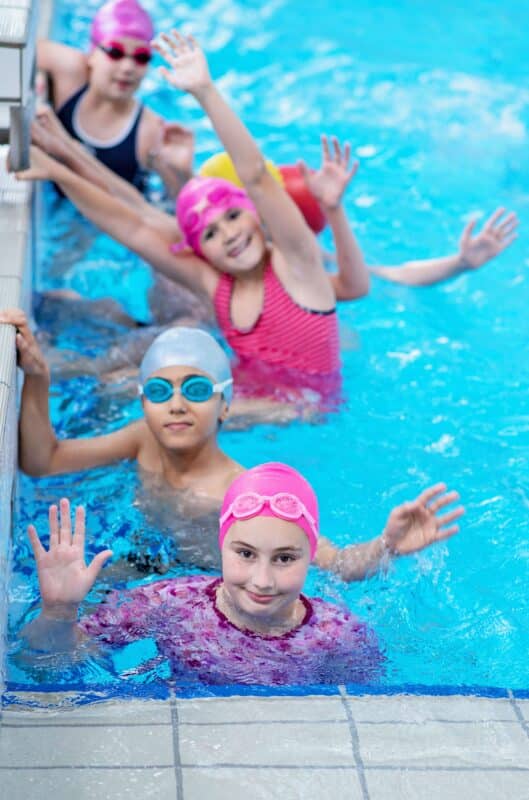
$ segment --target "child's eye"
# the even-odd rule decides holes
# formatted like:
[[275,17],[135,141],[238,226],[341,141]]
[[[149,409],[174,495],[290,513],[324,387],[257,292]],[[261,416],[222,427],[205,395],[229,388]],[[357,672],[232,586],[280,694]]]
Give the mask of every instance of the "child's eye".
[[237,554],[241,556],[244,559],[248,559],[252,557],[253,556],[253,552],[249,550],[242,549],[237,551]]
[[203,239],[206,241],[211,240],[214,236],[216,232],[216,229],[212,227],[206,229],[203,235]]
[[277,561],[281,564],[289,564],[295,561],[297,559],[294,555],[286,553],[284,553],[277,556]]
[[233,209],[229,209],[227,213],[227,218],[230,220],[237,219],[235,218],[239,217],[241,212],[240,209],[235,208]]

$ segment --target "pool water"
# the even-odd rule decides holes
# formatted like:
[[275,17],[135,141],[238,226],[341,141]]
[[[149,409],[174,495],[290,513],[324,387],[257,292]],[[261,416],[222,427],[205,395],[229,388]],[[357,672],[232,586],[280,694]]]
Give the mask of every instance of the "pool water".
[[[409,0],[398,3],[336,0],[331,9],[324,2],[215,0],[176,5],[144,0],[161,31],[180,24],[197,37],[209,55],[213,74],[268,156],[281,165],[303,157],[313,167],[319,162],[319,135],[324,132],[349,141],[362,164],[346,199],[346,209],[369,263],[392,263],[455,252],[462,227],[473,213],[483,219],[501,204],[518,212],[521,237],[506,253],[479,271],[431,289],[404,288],[374,279],[369,298],[339,307],[346,397],[342,410],[321,423],[221,433],[222,448],[247,466],[266,460],[286,460],[312,480],[320,499],[323,532],[339,544],[364,540],[380,533],[391,508],[441,479],[460,492],[467,511],[458,536],[415,557],[400,560],[369,581],[348,586],[313,569],[306,591],[344,602],[377,630],[388,658],[387,685],[409,684],[527,688],[529,541],[528,515],[529,375],[525,228],[529,215],[527,148],[529,112],[525,32],[529,9],[517,1],[474,0],[463,7],[449,0],[439,8]],[[87,474],[42,480],[20,479],[11,622],[15,627],[37,596],[34,571],[23,531],[29,519],[44,531],[48,503],[64,493],[88,506],[93,551],[117,542],[125,555],[132,537],[157,529],[137,505],[137,474],[128,464]],[[112,296],[140,320],[150,318],[144,294],[151,280],[146,266],[81,220],[70,207],[47,194],[38,289],[70,287],[91,297]],[[88,435],[113,429],[141,414],[138,401],[107,394],[94,378],[76,378],[53,387],[52,418],[61,436]],[[168,89],[153,69],[144,83],[143,96],[156,111],[194,126],[198,163],[219,149],[209,124],[192,100]],[[86,42],[89,22],[98,4],[57,2],[53,36],[71,45]],[[87,687],[110,683],[125,687],[136,665],[155,654],[141,646],[126,664],[122,656],[111,666],[89,665],[79,678]],[[54,344],[94,356],[109,342],[90,327],[71,326],[57,335],[50,325],[49,337]],[[13,684],[25,684],[32,676],[13,658],[9,673]],[[131,679],[146,683],[164,674],[150,665]],[[190,571],[177,565],[170,575]],[[328,232],[322,244],[332,246]]]

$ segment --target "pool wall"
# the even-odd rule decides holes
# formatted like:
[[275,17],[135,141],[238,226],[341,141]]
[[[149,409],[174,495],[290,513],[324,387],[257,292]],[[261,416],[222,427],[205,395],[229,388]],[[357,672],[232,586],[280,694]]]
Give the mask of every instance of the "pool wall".
[[[29,313],[31,291],[36,260],[38,191],[33,192],[30,184],[17,182],[6,170],[7,146],[0,146],[0,239],[2,246],[0,261],[0,308],[19,307]],[[5,686],[5,650],[13,510],[17,469],[17,381],[15,333],[11,326],[0,325],[0,690]],[[49,28],[52,9],[52,0],[41,0],[38,7],[38,36],[46,36]],[[33,7],[25,0],[12,0],[9,4],[11,11],[18,11],[29,18]],[[34,42],[25,42],[29,52],[34,52]],[[32,25],[29,35],[35,38],[35,31]]]
[[[16,444],[17,418],[17,382],[15,332],[11,326],[0,325],[0,662],[1,666],[0,681],[4,685],[5,671],[4,647],[6,628],[13,498],[16,478],[17,450]],[[34,226],[32,222],[34,214],[31,189],[25,184],[18,183],[5,170],[6,147],[2,147],[0,154],[0,236],[2,243],[2,257],[0,263],[0,308],[16,306],[28,309],[31,268],[34,250]]]

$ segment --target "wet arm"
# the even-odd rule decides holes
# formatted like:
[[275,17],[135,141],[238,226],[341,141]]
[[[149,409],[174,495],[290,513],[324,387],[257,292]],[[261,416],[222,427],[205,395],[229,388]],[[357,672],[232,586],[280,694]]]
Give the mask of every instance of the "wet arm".
[[302,214],[286,192],[270,174],[266,168],[265,160],[250,132],[229,106],[215,86],[213,83],[196,97],[209,117],[226,150],[232,159],[236,170],[264,222],[272,240],[285,255],[287,261],[299,264],[303,274],[312,263],[321,270],[321,260],[317,240],[306,224]]
[[37,42],[37,68],[47,73],[52,80],[54,101],[56,107],[61,107],[88,79],[87,56],[81,50],[59,43],[40,38]]
[[375,274],[393,282],[414,286],[428,286],[451,278],[463,272],[478,269],[507,249],[517,238],[518,218],[514,212],[509,212],[503,207],[499,207],[488,218],[479,232],[475,234],[476,218],[472,219],[466,224],[460,237],[458,253],[451,256],[408,262],[399,267],[375,267],[370,270]]
[[49,653],[58,653],[73,652],[87,637],[77,623],[77,612],[73,618],[58,618],[50,617],[43,611],[33,620],[24,626],[20,633],[20,637],[31,650]]
[[60,158],[62,162],[78,175],[102,189],[112,196],[119,199],[129,207],[141,214],[143,221],[156,228],[166,235],[169,240],[175,242],[182,238],[175,218],[158,209],[147,201],[143,195],[131,184],[123,179],[88,152],[82,145],[71,137],[64,144],[60,153]]
[[212,81],[206,59],[198,44],[190,37],[184,37],[174,30],[170,36],[162,34],[161,41],[154,46],[170,65],[172,69],[163,68],[162,73],[172,85],[193,95],[210,119],[215,130],[226,150],[232,159],[236,170],[266,227],[273,243],[283,252],[287,263],[299,280],[305,279],[308,269],[319,270],[326,281],[316,240],[306,224],[298,208],[283,189],[267,171],[264,159],[256,143],[246,127],[224,99]]
[[[103,231],[137,254],[169,278],[183,283],[193,290],[212,292],[212,280],[214,272],[203,260],[189,254],[173,255],[170,251],[170,246],[173,242],[167,232],[155,228],[146,221],[139,212],[73,172],[65,166],[46,156],[47,177],[56,182],[79,210],[83,214]],[[28,179],[33,177],[33,171],[29,170],[26,175]]]
[[49,413],[49,377],[26,375],[23,387],[19,428],[19,457],[21,469],[29,475],[36,476],[58,474],[94,468],[120,460],[136,458],[139,451],[140,433],[140,423],[134,423],[120,430],[107,435],[83,439],[57,439],[51,423]]
[[366,266],[362,252],[352,231],[342,205],[335,208],[323,208],[332,231],[335,243],[338,272],[330,276],[331,281],[337,300],[355,300],[368,294],[370,282],[369,273]]
[[348,546],[344,548],[338,548],[327,539],[323,538],[319,541],[315,562],[321,568],[334,572],[343,580],[347,582],[359,581],[371,576],[387,563],[391,555],[387,547],[384,536],[382,535],[368,542]]
[[373,274],[395,283],[412,286],[430,286],[457,276],[468,269],[460,253],[449,256],[422,260],[408,261],[399,266],[382,266],[370,267],[369,271]]

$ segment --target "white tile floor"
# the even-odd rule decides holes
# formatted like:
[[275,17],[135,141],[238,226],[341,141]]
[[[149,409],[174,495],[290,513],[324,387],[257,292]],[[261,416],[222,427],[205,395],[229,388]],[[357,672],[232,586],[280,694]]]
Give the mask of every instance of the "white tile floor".
[[241,697],[112,702],[74,708],[68,696],[49,696],[51,710],[28,710],[26,706],[5,706],[0,727],[0,787],[8,800],[31,800],[51,797],[55,800],[117,800],[138,796],[163,800],[231,800],[248,795],[253,800],[390,800],[443,800],[460,799],[529,800],[529,701],[506,698],[396,696],[350,697],[344,693],[334,696],[294,697]]

